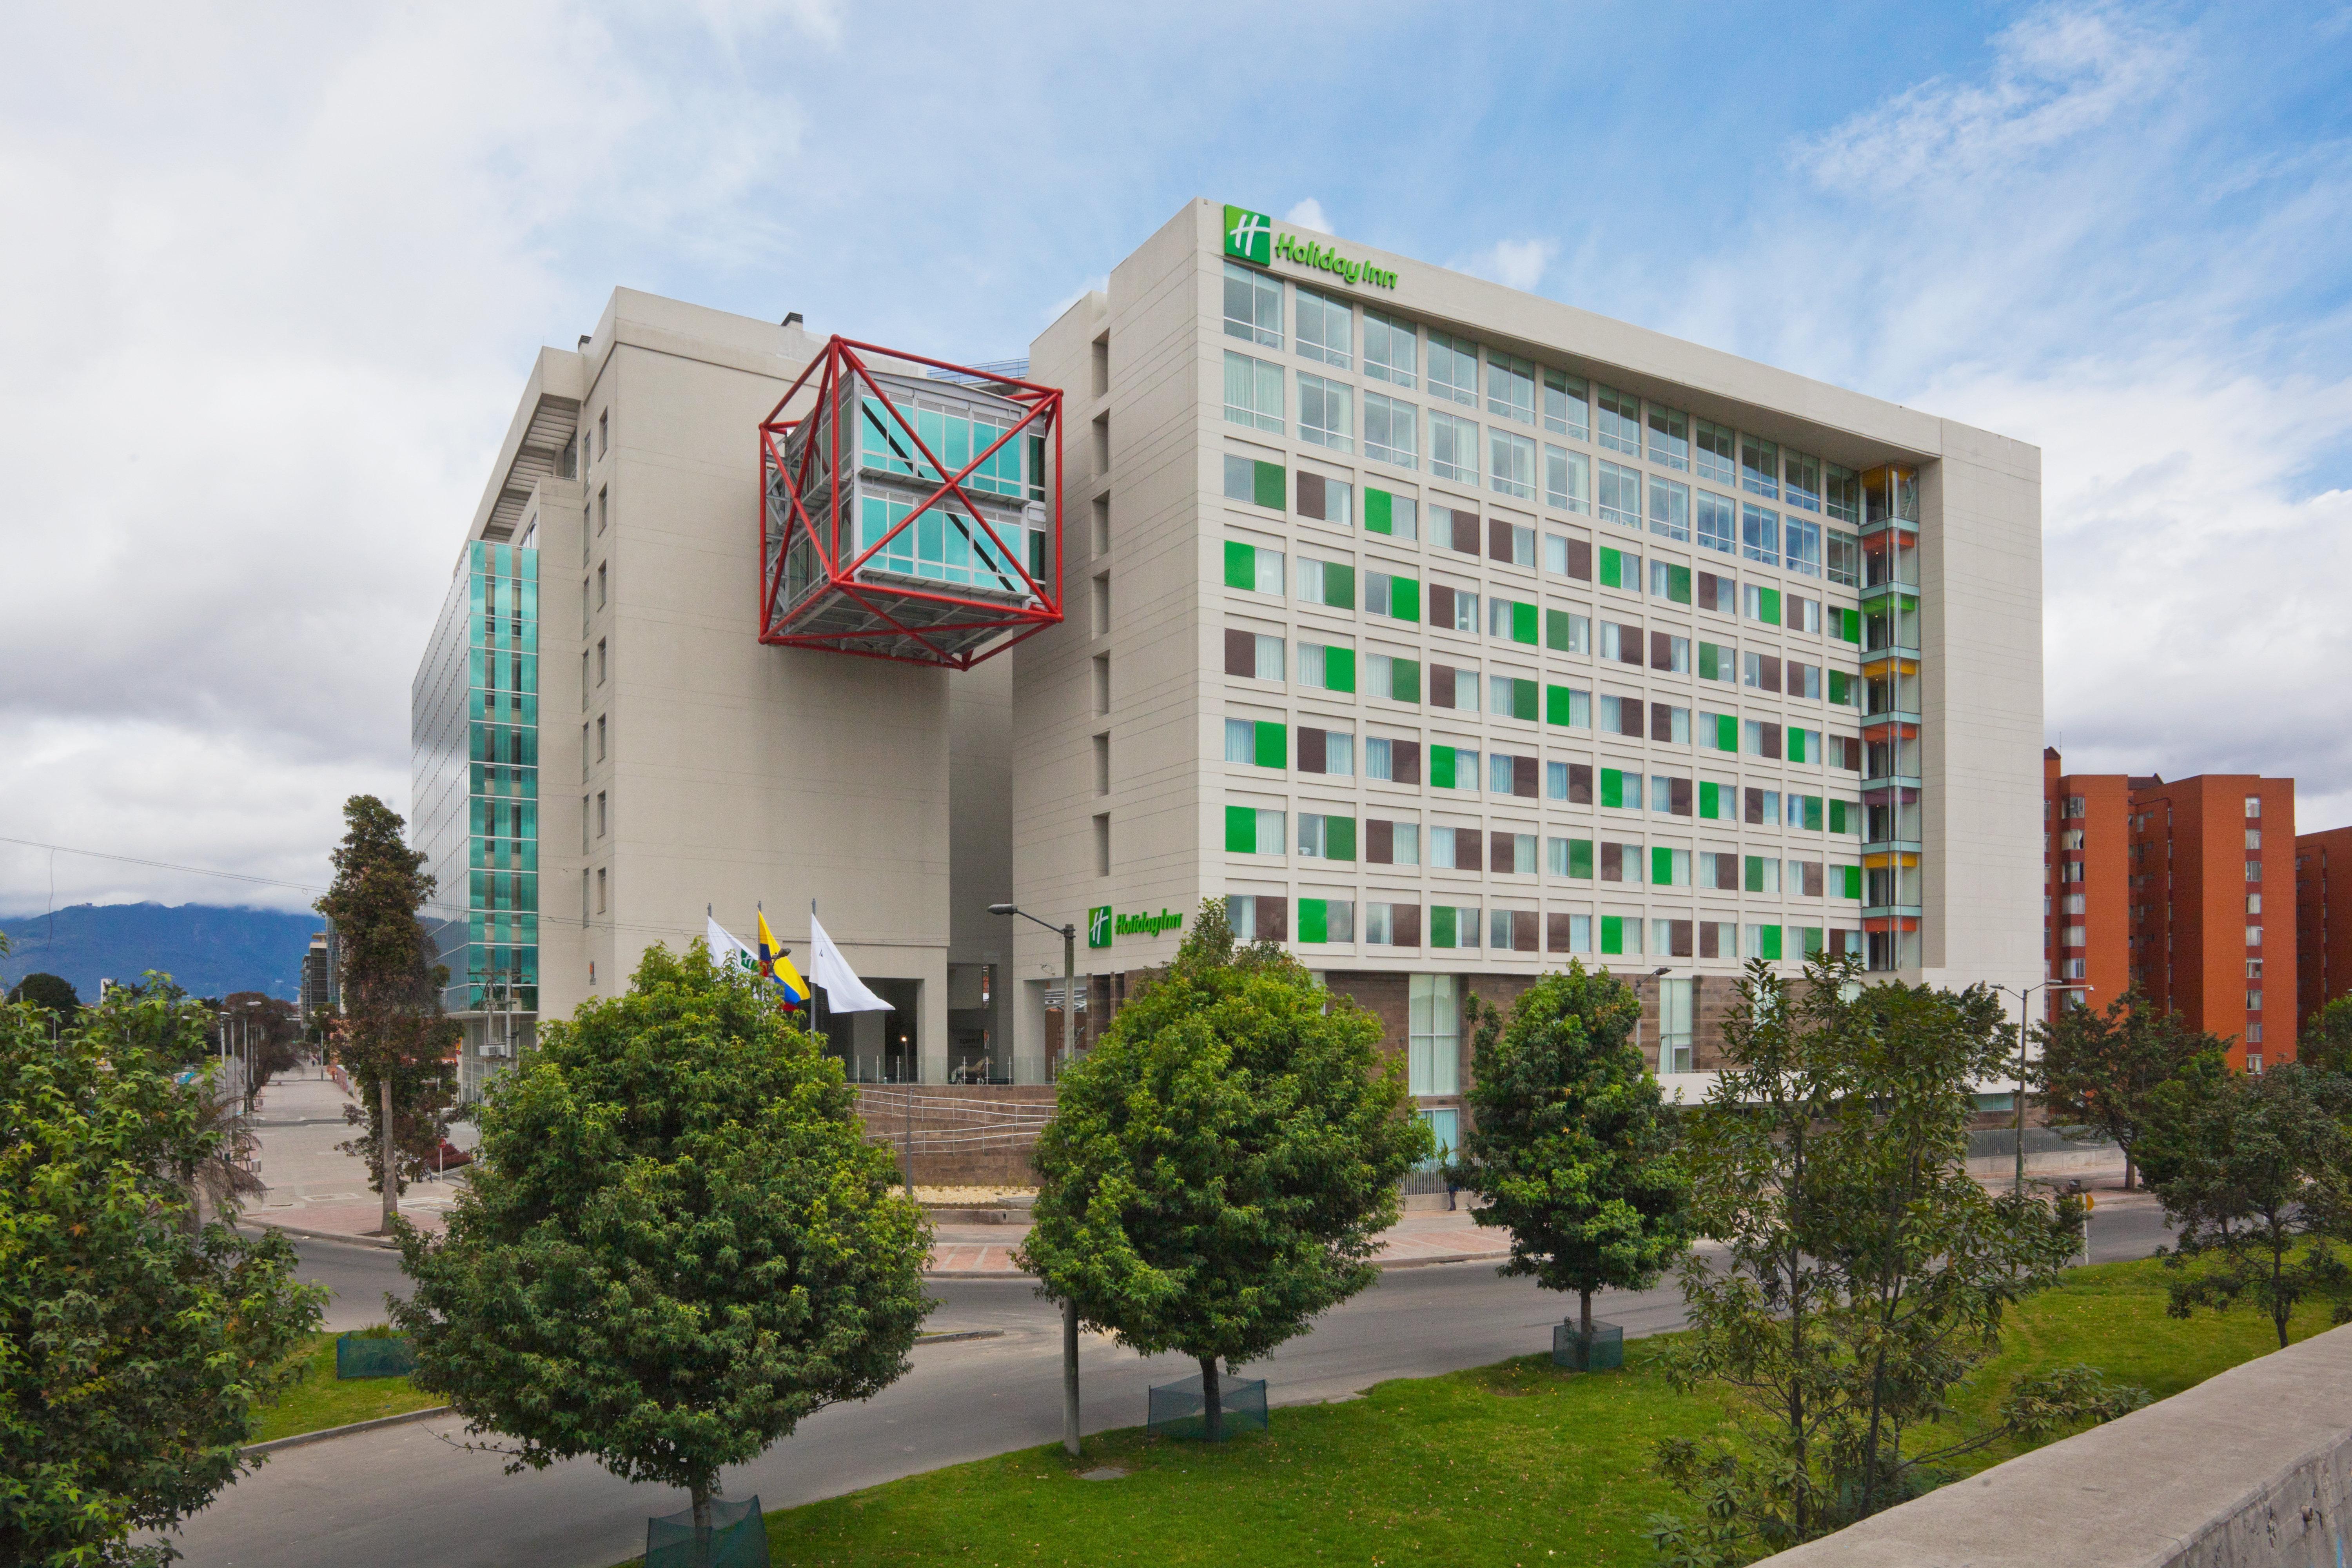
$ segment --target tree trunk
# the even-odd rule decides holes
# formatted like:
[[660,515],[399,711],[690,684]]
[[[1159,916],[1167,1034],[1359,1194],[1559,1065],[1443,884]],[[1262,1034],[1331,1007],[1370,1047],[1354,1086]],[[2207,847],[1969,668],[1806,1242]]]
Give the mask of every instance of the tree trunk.
[[694,1560],[697,1564],[708,1564],[711,1559],[713,1544],[712,1536],[711,1500],[715,1491],[715,1485],[697,1484],[690,1489],[692,1521],[695,1541]]
[[1589,1290],[1580,1291],[1580,1324],[1586,1364],[1585,1370],[1591,1370],[1590,1364],[1593,1330],[1592,1309],[1592,1292]]
[[1073,1458],[1080,1456],[1080,1392],[1078,1362],[1079,1332],[1078,1310],[1074,1298],[1066,1298],[1063,1304],[1064,1397],[1064,1444],[1066,1453]]
[[1201,1357],[1204,1406],[1204,1432],[1207,1441],[1213,1443],[1223,1441],[1223,1418],[1217,1358],[1212,1355]]
[[2136,1163],[2130,1152],[2126,1149],[2123,1184],[2123,1190],[2128,1193],[2136,1190]]
[[391,1074],[388,1066],[380,1079],[381,1146],[380,1173],[382,1190],[382,1232],[388,1237],[398,1213],[397,1199],[398,1189],[394,1130],[393,1089]]

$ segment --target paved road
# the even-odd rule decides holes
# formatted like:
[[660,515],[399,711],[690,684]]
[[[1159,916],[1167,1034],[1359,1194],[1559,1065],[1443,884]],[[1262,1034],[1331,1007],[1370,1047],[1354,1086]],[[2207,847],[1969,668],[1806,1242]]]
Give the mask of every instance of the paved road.
[[[432,1562],[438,1568],[489,1568],[523,1562],[565,1568],[605,1568],[643,1550],[645,1516],[684,1507],[683,1496],[623,1483],[585,1460],[509,1478],[497,1458],[455,1448],[456,1426],[429,1421],[284,1451],[188,1524],[181,1542],[194,1568],[274,1568],[331,1562],[347,1568]],[[937,1280],[933,1330],[998,1329],[1002,1337],[918,1347],[912,1372],[872,1402],[822,1412],[767,1455],[724,1478],[728,1496],[759,1495],[771,1509],[832,1496],[908,1474],[1056,1440],[1059,1435],[1059,1318],[1020,1280]],[[1475,1263],[1397,1270],[1258,1367],[1277,1404],[1342,1398],[1384,1378],[1433,1374],[1547,1349],[1561,1300]],[[1192,1372],[1176,1358],[1140,1359],[1097,1337],[1081,1350],[1087,1431],[1141,1424],[1147,1386]],[[303,1242],[306,1276],[332,1285],[343,1300],[375,1302],[400,1279],[394,1254],[341,1244]],[[2146,1198],[2107,1198],[2093,1221],[2095,1260],[2144,1257],[2164,1237],[2160,1215]],[[1671,1287],[1641,1294],[1603,1296],[1601,1311],[1636,1336],[1680,1326],[1681,1299]]]

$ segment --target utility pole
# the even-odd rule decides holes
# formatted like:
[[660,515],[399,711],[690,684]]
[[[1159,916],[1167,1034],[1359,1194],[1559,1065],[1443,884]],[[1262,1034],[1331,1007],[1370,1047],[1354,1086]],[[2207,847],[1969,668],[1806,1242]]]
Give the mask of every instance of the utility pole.
[[2027,1052],[2030,1025],[2030,997],[2036,990],[2089,993],[2095,987],[2084,983],[2059,983],[2048,980],[2021,989],[1998,984],[1995,988],[2021,997],[2020,1050],[2014,1107],[2014,1165],[2013,1192],[2021,1196],[2025,1190],[2024,1114],[2028,1068]]
[[[1064,1446],[1067,1454],[1075,1458],[1080,1454],[1079,1317],[1075,1298],[1065,1296],[1062,1300],[1064,1365]],[[1065,952],[1065,976],[1061,1013],[1062,1056],[1059,1071],[1067,1071],[1074,1051],[1076,923],[1068,922],[1057,927],[1009,903],[989,906],[992,916],[1020,916],[1062,936]]]

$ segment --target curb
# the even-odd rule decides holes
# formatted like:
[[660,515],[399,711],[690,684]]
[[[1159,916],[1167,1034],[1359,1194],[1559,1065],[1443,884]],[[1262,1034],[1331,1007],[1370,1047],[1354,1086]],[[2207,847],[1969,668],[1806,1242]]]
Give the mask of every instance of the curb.
[[[1507,1261],[1508,1252],[1460,1253],[1376,1262],[1375,1268],[1384,1270],[1451,1264]],[[1020,1270],[927,1270],[923,1274],[923,1279],[949,1280],[1016,1279],[1034,1280],[1035,1277]]]
[[[253,1217],[249,1215],[240,1216],[240,1224],[247,1227],[275,1231],[291,1237],[310,1240],[332,1242],[396,1252],[397,1245],[389,1238],[365,1234],[346,1233],[286,1224],[278,1221]],[[431,1237],[439,1232],[420,1228],[420,1233]]]
[[239,1451],[245,1455],[264,1454],[394,1426],[413,1423],[454,1413],[454,1406],[444,1405],[369,1420],[343,1425],[247,1446]]
[[916,1346],[1003,1337],[1005,1330],[972,1330],[922,1333],[918,1334]]

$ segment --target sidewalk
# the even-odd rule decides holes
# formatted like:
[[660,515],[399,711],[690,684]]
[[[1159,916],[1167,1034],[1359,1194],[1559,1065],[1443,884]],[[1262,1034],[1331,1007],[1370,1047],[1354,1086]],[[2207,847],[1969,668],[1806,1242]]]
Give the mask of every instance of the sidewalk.
[[[319,1068],[308,1068],[269,1081],[254,1121],[259,1147],[259,1174],[268,1190],[244,1209],[245,1223],[285,1230],[289,1234],[380,1242],[373,1234],[381,1223],[381,1199],[369,1189],[369,1172],[364,1163],[335,1147],[358,1134],[342,1114],[351,1098]],[[454,1183],[429,1181],[412,1184],[400,1199],[400,1213],[421,1228],[437,1229],[457,1191]]]
[[[1466,1207],[1454,1212],[1409,1213],[1386,1234],[1373,1262],[1384,1268],[1471,1261],[1499,1262],[1509,1255],[1508,1233],[1497,1228],[1478,1228]],[[1028,1226],[989,1225],[943,1225],[938,1227],[927,1274],[940,1279],[1008,1279],[1024,1277],[1011,1255],[1027,1234]]]

